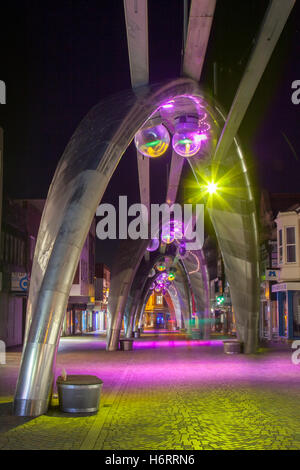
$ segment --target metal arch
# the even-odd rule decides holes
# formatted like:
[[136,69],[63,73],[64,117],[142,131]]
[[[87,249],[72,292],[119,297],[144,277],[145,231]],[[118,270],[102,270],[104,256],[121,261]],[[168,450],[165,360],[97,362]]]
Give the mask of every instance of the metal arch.
[[[140,323],[143,313],[145,307],[147,303],[148,299],[151,294],[149,290],[150,286],[154,281],[161,273],[156,273],[153,277],[149,278],[148,275],[157,262],[161,255],[160,253],[155,253],[153,257],[149,260],[152,264],[147,263],[143,268],[139,267],[139,270],[136,275],[132,288],[132,294],[136,300],[135,309],[132,309],[131,312],[132,318],[129,319],[129,323],[135,328]],[[173,256],[168,254],[167,256],[173,258]]]
[[124,7],[126,27],[129,60],[132,89],[133,88],[148,84],[149,80],[149,63],[148,40],[148,4],[147,0],[124,0]]
[[2,217],[2,208],[3,188],[3,130],[0,126],[0,241],[1,239],[1,235]]
[[[14,414],[35,416],[46,412],[53,379],[53,368],[61,325],[67,304],[69,293],[82,248],[97,207],[103,195],[109,181],[120,159],[137,131],[161,102],[183,94],[193,95],[200,93],[197,84],[191,80],[181,78],[159,87],[141,87],[138,94],[131,90],[117,94],[104,100],[92,109],[79,125],[68,144],[60,161],[50,187],[40,226],[33,263],[27,312],[26,336],[14,402]],[[134,274],[129,268],[128,279]]]
[[187,256],[181,261],[185,270],[193,295],[195,303],[195,317],[196,323],[195,327],[199,329],[204,339],[208,339],[210,331],[209,321],[210,313],[210,302],[209,277],[205,257],[203,250],[196,250],[198,251],[188,252]]
[[[60,161],[50,188],[41,223],[34,258],[27,313],[26,338],[14,402],[14,414],[35,416],[46,412],[52,383],[53,367],[60,329],[67,303],[70,289],[82,247],[98,205],[117,164],[137,131],[160,102],[185,94],[198,94],[197,84],[190,80],[179,79],[158,89],[150,87],[140,87],[136,95],[133,91],[121,93],[105,100],[91,110],[78,127],[70,141]],[[223,208],[214,207],[210,213],[220,244],[231,289],[232,299],[235,309],[239,336],[244,340],[247,353],[255,349],[257,319],[258,287],[258,257],[256,244],[257,234],[255,211],[246,169],[238,144],[230,157],[226,156],[226,163],[239,162],[241,169],[241,180],[248,190],[248,195],[233,198],[233,210],[225,212]],[[247,70],[251,87],[244,96],[241,91],[245,91],[245,80],[240,89],[241,104],[238,115],[241,121],[281,31],[296,0],[273,0],[265,25],[274,26],[272,30],[265,28],[253,57],[259,58],[262,53],[259,70],[256,75]],[[223,156],[228,151],[240,123],[232,122],[231,126],[226,126],[224,133],[231,137],[225,140],[221,139],[217,154]],[[224,213],[230,220],[225,228],[223,222]],[[128,271],[129,281],[135,272],[131,267]],[[235,282],[240,283],[242,278],[241,288],[232,288]],[[237,233],[242,234],[242,243],[237,237]],[[199,166],[193,161],[194,170]],[[264,55],[262,47],[267,47]],[[226,149],[221,152],[221,144]]]
[[190,11],[186,44],[183,63],[183,74],[197,81],[201,80],[200,79],[211,29],[216,4],[216,0],[192,0]]
[[184,324],[183,323],[183,318],[181,310],[181,307],[177,291],[175,286],[173,284],[168,290],[168,292],[171,298],[175,312],[175,313],[177,324],[180,327],[178,328],[183,328]]
[[189,287],[189,280],[186,274],[186,272],[181,263],[177,263],[177,267],[178,269],[176,273],[176,277],[173,283],[177,292],[178,300],[179,298],[180,307],[185,326],[188,332],[191,332],[191,326],[192,304],[191,293]]
[[177,324],[177,319],[174,305],[173,304],[171,297],[168,291],[167,292],[165,296],[165,300],[168,306],[171,320],[173,322],[175,319]]
[[[135,276],[145,252],[148,244],[148,240],[124,240],[121,245],[117,255],[117,260],[113,265],[111,276],[110,294],[108,301],[108,307],[109,327],[107,333],[107,345],[106,349],[109,351],[114,351],[118,349],[119,338],[128,296]],[[128,322],[130,325],[130,318]]]
[[271,0],[270,4],[263,21],[258,39],[237,91],[216,149],[215,160],[220,161],[227,153],[231,146],[260,81],[285,25],[290,14],[295,4],[296,0]]

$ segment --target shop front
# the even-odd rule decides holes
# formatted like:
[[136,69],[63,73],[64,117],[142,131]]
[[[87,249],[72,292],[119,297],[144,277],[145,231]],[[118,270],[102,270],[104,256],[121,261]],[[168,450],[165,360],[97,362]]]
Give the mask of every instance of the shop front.
[[276,292],[277,296],[278,310],[278,333],[279,337],[289,339],[300,339],[300,282],[288,282],[286,283],[277,284],[272,287],[272,292]]

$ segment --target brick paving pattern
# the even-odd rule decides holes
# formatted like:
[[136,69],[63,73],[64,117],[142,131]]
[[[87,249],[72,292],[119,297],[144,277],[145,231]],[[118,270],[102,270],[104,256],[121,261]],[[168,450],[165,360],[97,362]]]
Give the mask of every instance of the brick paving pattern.
[[57,361],[56,376],[65,368],[69,374],[86,373],[98,375],[104,382],[99,413],[91,416],[75,415],[60,413],[56,399],[47,414],[34,419],[11,416],[11,402],[20,360],[20,352],[7,353],[7,366],[0,366],[0,449],[66,449],[159,450],[242,449],[300,449],[300,367],[291,363],[291,350],[278,348],[261,350],[257,356],[227,356],[223,354],[222,341],[190,341],[178,334],[170,334],[159,337],[145,335],[135,342],[135,349],[131,352],[106,352],[104,340],[97,337],[69,338],[61,340]]

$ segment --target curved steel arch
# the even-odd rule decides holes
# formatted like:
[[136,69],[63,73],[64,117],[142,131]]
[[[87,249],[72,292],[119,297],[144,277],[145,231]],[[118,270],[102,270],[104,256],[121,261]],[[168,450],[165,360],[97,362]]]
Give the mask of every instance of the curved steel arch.
[[106,99],[92,109],[81,122],[69,142],[59,163],[50,187],[39,230],[32,271],[27,311],[26,332],[21,364],[14,402],[14,414],[34,416],[44,413],[47,409],[53,377],[53,366],[61,325],[67,304],[70,289],[82,248],[97,207],[101,200],[108,183],[122,155],[129,145],[137,131],[162,101],[173,99],[176,95],[199,93],[198,85],[190,79],[178,79],[162,86],[151,86],[141,87],[136,93],[132,90],[122,92]]
[[[79,125],[67,146],[58,166],[49,191],[40,226],[33,264],[27,313],[26,338],[14,402],[14,413],[18,415],[36,416],[43,413],[47,410],[53,377],[53,368],[61,324],[63,319],[73,278],[83,245],[96,210],[111,177],[120,159],[137,131],[161,103],[183,95],[202,97],[198,85],[193,80],[180,78],[162,86],[141,87],[138,92],[130,91],[123,92],[104,100],[92,109]],[[136,260],[133,256],[132,266],[128,266],[125,282],[122,286],[125,290],[121,291],[114,308],[121,311],[134,276]],[[244,274],[246,283],[257,286],[256,271],[257,258],[252,261],[249,277],[241,268],[240,274]],[[235,269],[234,261],[228,256],[222,238],[221,245],[226,256],[225,269]],[[222,229],[215,212],[211,214],[217,231]],[[233,301],[240,305],[239,297],[231,286]],[[255,216],[253,206],[248,214],[252,222]],[[250,318],[242,312],[241,322]],[[256,314],[252,308],[249,315]],[[243,215],[237,212],[236,216],[239,218]],[[141,246],[138,258],[143,250]],[[255,289],[250,288],[252,295]],[[248,185],[245,178],[243,184]],[[255,230],[252,225],[249,230]]]

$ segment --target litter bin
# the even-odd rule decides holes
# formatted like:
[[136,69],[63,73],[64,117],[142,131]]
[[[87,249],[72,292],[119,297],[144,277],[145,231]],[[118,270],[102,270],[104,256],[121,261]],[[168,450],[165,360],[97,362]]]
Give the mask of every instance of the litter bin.
[[59,401],[59,406],[61,411],[69,413],[92,413],[97,412],[99,408],[100,398],[103,382],[97,376],[89,375],[68,375],[65,381],[60,375],[57,379],[57,386]]
[[227,354],[231,355],[234,354],[240,354],[242,351],[242,343],[238,341],[234,340],[225,340],[224,342],[223,340],[224,346],[224,353]]
[[125,351],[129,351],[133,350],[133,342],[134,340],[130,338],[124,338],[119,340],[120,346],[120,350]]

